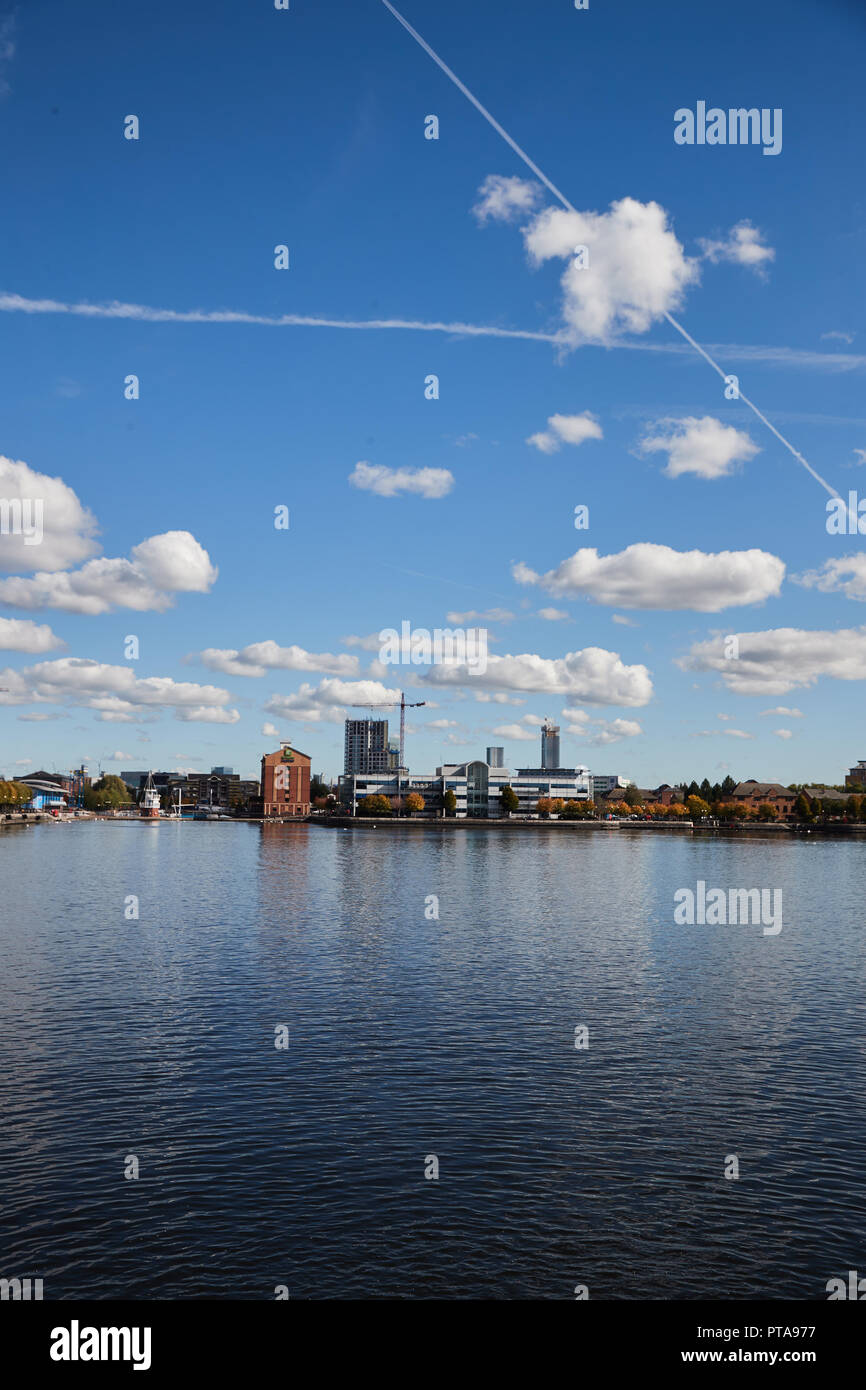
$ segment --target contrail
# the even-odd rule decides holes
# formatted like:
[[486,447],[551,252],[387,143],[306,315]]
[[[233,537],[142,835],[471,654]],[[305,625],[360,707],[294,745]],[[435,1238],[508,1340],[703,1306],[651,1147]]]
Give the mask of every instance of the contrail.
[[[491,126],[567,210],[577,215],[577,210],[495,119],[491,114],[444,62],[423,38],[394,7],[389,0],[381,0],[387,9],[479,112]],[[825,489],[833,497],[840,496],[835,488],[825,481],[794,446],[775,428],[753,402],[740,392],[739,397],[772,432],[792,455]],[[709,354],[670,313],[664,310],[664,318],[709,364],[724,380],[727,374]]]
[[[118,301],[101,304],[83,302],[71,303],[49,299],[35,299],[7,292],[0,292],[0,312],[32,314],[59,314],[91,318],[159,323],[223,324],[245,324],[272,327],[307,327],[357,330],[402,330],[482,338],[486,337],[545,342],[558,347],[568,345],[569,339],[565,331],[550,333],[463,322],[387,319],[349,320],[319,316],[287,315],[271,316],[231,310],[174,310]],[[779,366],[841,373],[866,369],[866,354],[824,352],[769,345],[709,344],[708,351],[722,353],[735,360],[767,362]],[[607,343],[586,343],[581,346],[604,351],[618,349],[662,354],[692,356],[689,347],[681,343],[617,339]]]
[[0,311],[34,314],[65,314],[82,317],[150,322],[251,324],[277,327],[292,326],[324,327],[359,330],[372,329],[396,329],[444,333],[466,336],[529,340],[560,344],[563,340],[562,335],[456,322],[424,321],[393,319],[348,320],[290,314],[271,316],[228,310],[206,311],[197,310],[179,311],[113,301],[107,304],[67,303],[50,299],[31,299],[9,293],[0,293]]

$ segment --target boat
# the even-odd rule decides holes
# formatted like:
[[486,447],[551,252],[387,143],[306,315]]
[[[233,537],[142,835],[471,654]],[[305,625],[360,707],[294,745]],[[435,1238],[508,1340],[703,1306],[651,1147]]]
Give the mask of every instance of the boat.
[[150,771],[147,778],[139,805],[139,815],[142,820],[155,821],[159,819],[161,814],[160,795],[153,782],[152,770]]

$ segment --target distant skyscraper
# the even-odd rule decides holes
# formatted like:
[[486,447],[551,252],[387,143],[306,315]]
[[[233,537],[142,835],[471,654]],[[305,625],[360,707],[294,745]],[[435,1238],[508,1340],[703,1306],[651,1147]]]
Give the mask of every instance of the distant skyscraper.
[[358,719],[345,719],[344,774],[380,773],[389,771],[393,763],[392,753],[389,747],[387,720]]
[[486,752],[486,759],[488,766],[493,767],[500,768],[504,767],[504,747],[487,747]]
[[560,765],[560,728],[547,719],[541,728],[541,765],[543,769],[558,769]]

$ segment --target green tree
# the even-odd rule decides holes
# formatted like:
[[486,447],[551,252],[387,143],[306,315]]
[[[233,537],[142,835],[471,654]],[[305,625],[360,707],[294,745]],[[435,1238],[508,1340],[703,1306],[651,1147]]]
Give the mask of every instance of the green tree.
[[310,800],[314,801],[318,798],[323,797],[327,797],[330,791],[329,787],[320,777],[316,776],[311,779],[310,788]]
[[805,821],[811,821],[813,817],[812,803],[806,794],[801,791],[796,800],[794,810],[798,819]]
[[729,775],[727,775],[721,785],[721,795],[728,798],[733,792],[737,784],[733,778]]
[[519,798],[517,794],[510,785],[506,785],[501,789],[500,796],[500,804],[503,811],[508,814],[515,812],[519,809]]
[[758,818],[765,821],[771,821],[775,820],[777,815],[776,809],[772,804],[764,802],[760,804],[758,808]]
[[448,789],[444,795],[443,802],[446,815],[452,815],[456,812],[457,806],[457,799],[455,793],[452,789]]
[[93,811],[113,810],[131,804],[132,798],[129,788],[118,775],[106,774],[84,790],[84,805],[86,809]]
[[623,796],[623,800],[628,807],[638,807],[643,805],[643,798],[639,789],[634,786],[630,786],[625,789]]

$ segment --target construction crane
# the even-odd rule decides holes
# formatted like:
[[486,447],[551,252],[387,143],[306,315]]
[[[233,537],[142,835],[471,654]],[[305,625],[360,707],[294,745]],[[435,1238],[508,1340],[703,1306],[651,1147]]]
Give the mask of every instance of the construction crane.
[[406,703],[405,695],[402,691],[400,702],[390,702],[377,704],[359,705],[353,706],[353,708],[382,709],[393,709],[399,707],[400,711],[399,772],[404,768],[405,724],[405,708],[416,708],[426,705],[425,701]]

